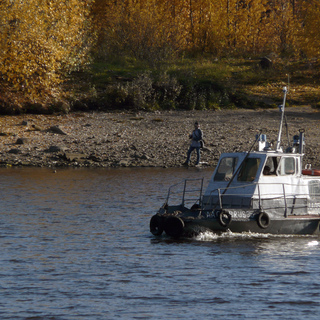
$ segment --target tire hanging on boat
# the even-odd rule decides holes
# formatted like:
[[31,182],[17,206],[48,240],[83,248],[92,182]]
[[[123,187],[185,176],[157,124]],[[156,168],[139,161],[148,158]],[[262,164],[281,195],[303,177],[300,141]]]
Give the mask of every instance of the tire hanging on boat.
[[156,214],[151,218],[150,223],[150,232],[154,235],[158,236],[162,234],[164,229],[163,226],[163,222],[164,218],[157,214]]
[[184,221],[180,218],[176,216],[170,216],[166,218],[164,224],[164,230],[168,236],[170,236],[174,238],[178,238],[178,237],[182,236],[182,235],[184,231],[184,225],[185,227]]
[[260,228],[264,229],[268,228],[268,227],[270,223],[270,218],[268,214],[264,212],[260,212],[257,218],[257,223]]
[[228,211],[224,210],[221,210],[218,214],[218,220],[219,222],[222,227],[226,227],[229,226],[232,220],[232,216],[231,215]]

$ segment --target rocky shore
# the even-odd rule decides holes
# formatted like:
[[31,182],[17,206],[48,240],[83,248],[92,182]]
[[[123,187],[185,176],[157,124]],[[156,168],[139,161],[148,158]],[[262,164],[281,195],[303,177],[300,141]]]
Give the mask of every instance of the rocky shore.
[[[259,110],[242,110],[202,111],[165,111],[149,112],[75,113],[59,115],[32,115],[0,116],[0,166],[23,166],[56,167],[66,166],[81,167],[176,167],[181,166],[186,159],[186,153],[190,143],[188,137],[192,130],[194,121],[199,121],[204,134],[205,146],[201,153],[202,166],[215,166],[219,157],[222,152],[245,151],[250,149],[255,140],[255,135],[261,130],[267,137],[269,141],[276,141],[279,125],[280,114],[277,109]],[[313,167],[320,167],[320,148],[318,140],[320,133],[320,114],[309,107],[287,108],[286,113],[288,124],[290,143],[293,135],[297,134],[299,129],[305,128],[306,151],[305,163],[311,163]],[[284,146],[288,144],[286,129],[284,126],[282,140]],[[193,164],[197,155],[193,154],[192,160]]]

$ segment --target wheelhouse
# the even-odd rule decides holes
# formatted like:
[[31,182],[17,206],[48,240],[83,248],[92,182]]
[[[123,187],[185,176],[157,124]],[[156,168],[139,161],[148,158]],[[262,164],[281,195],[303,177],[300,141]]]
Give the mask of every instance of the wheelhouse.
[[[254,182],[262,176],[271,176],[275,177],[280,176],[301,176],[301,154],[282,154],[271,152],[269,153],[252,153],[249,155],[246,153],[242,153],[222,154],[216,169],[214,172],[210,183],[225,183],[233,179],[233,183],[238,182]],[[237,166],[241,164],[241,167]]]
[[270,151],[262,151],[264,152],[238,153],[228,153],[222,154],[203,197],[203,208],[207,210],[223,209],[226,208],[264,209],[270,212],[282,212],[284,216],[290,213],[295,214],[307,214],[307,209],[306,202],[309,197],[309,190],[318,191],[319,185],[312,182],[309,187],[306,181],[302,179],[301,168],[302,154],[293,153],[285,153]]

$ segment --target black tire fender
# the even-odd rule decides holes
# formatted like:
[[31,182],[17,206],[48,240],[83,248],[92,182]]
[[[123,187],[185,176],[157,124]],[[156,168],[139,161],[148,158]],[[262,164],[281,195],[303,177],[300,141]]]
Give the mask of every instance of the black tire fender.
[[258,215],[257,219],[257,223],[260,228],[264,229],[268,228],[268,227],[270,223],[270,218],[268,214],[264,212],[260,212]]
[[174,238],[178,238],[183,234],[185,225],[184,221],[179,217],[175,216],[170,216],[166,218],[164,224],[164,229],[167,235],[172,237]]
[[222,227],[226,227],[229,226],[232,220],[232,216],[231,215],[228,211],[224,210],[220,210],[222,211],[219,211],[218,215],[218,219],[219,223]]
[[154,214],[150,220],[150,232],[154,235],[158,236],[162,234],[164,229],[163,226],[163,222],[164,218],[158,214]]

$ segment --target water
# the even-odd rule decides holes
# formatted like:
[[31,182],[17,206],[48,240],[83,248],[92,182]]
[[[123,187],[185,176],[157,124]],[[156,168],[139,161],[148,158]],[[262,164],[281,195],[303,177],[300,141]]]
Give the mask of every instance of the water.
[[228,234],[219,237],[209,233],[201,235],[194,239],[174,241],[167,238],[156,238],[149,233],[149,219],[158,207],[163,204],[168,186],[185,177],[194,178],[200,175],[207,181],[210,176],[210,170],[184,169],[59,170],[55,173],[48,169],[0,169],[1,206],[0,237],[1,250],[0,263],[0,319],[29,320],[172,319],[318,319],[320,314],[320,239],[315,237],[279,237],[254,234]]

